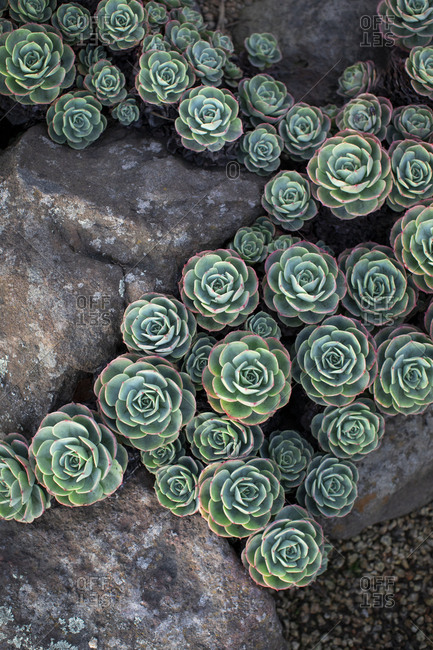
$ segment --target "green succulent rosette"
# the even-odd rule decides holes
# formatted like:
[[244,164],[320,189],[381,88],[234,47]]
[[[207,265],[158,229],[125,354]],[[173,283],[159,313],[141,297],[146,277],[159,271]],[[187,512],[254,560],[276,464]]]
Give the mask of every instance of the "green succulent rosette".
[[179,116],[175,122],[176,131],[181,137],[182,145],[186,148],[198,152],[206,150],[213,151],[219,151],[226,143],[235,141],[242,135],[243,129],[241,120],[238,116],[239,106],[236,100],[230,91],[211,87],[200,86],[187,91],[180,101],[179,110]]
[[282,59],[282,54],[277,41],[274,35],[270,33],[253,33],[245,39],[244,46],[247,52],[249,62],[254,66],[262,70],[270,67]]
[[0,0],[0,17],[2,16],[7,9],[8,7],[8,0]]
[[220,48],[213,47],[206,41],[200,40],[190,44],[184,53],[197,78],[206,86],[220,86],[224,72],[224,66],[226,62],[226,53]]
[[305,507],[312,516],[335,517],[344,517],[351,511],[357,496],[357,486],[359,475],[357,468],[350,460],[337,458],[329,454],[315,456],[308,466],[306,480],[298,487],[296,498],[301,506]]
[[281,474],[280,482],[286,492],[291,490],[299,486],[305,478],[307,467],[313,455],[313,447],[299,433],[293,430],[277,431],[272,432],[267,440],[265,439],[260,450],[260,455],[264,458],[268,458],[272,460],[276,463]]
[[34,24],[27,24],[3,36],[0,42],[0,94],[11,97],[16,101],[24,105],[43,104],[48,104],[55,100],[62,89],[69,87],[73,83],[75,76],[74,53],[70,46],[63,43],[61,38],[53,27]]
[[207,39],[209,43],[211,43],[213,47],[222,49],[226,54],[228,56],[234,53],[234,44],[230,36],[218,30],[214,31],[202,31],[202,38]]
[[186,427],[185,432],[187,439],[191,445],[191,451],[194,456],[206,465],[216,462],[233,459],[243,459],[256,455],[263,442],[263,433],[260,427],[256,425],[248,426],[234,421],[227,417],[209,411],[197,414]]
[[422,104],[412,104],[405,106],[400,106],[393,111],[390,125],[388,127],[386,137],[389,143],[400,140],[406,139],[419,140],[428,142],[431,141],[433,134],[433,111],[429,106]]
[[397,220],[392,229],[390,239],[397,259],[411,272],[414,282],[419,289],[427,293],[433,293],[433,204],[417,205],[409,209],[401,218]]
[[138,106],[134,97],[128,97],[127,95],[126,99],[114,106],[111,112],[112,117],[118,121],[123,126],[129,126],[134,123],[138,121],[140,117],[140,110]]
[[363,325],[359,321],[338,315],[327,318],[319,325],[311,325],[304,328],[296,337],[293,366],[293,376],[303,387],[309,398],[319,405],[344,406],[352,402],[367,389],[371,386],[377,375],[376,343]]
[[270,75],[266,74],[259,74],[249,79],[243,79],[239,84],[238,90],[240,107],[245,116],[247,116],[252,125],[255,127],[263,123],[268,123],[273,125],[277,125],[293,105],[294,100],[284,83],[276,80]]
[[273,240],[268,244],[268,256],[272,253],[277,250],[285,250],[290,247],[294,244],[303,240],[299,237],[292,236],[292,235],[285,234],[281,235]]
[[159,33],[151,34],[145,36],[141,44],[142,48],[142,52],[145,53],[151,50],[165,51],[166,52],[170,51],[173,49],[170,43],[165,40],[163,35]]
[[313,244],[306,241],[302,241],[285,250],[277,250],[268,256],[265,263],[265,270],[266,274],[263,280],[263,292],[265,302],[269,309],[276,311],[280,320],[289,327],[297,327],[306,324],[315,324],[337,311],[340,301],[346,293],[346,285],[343,273],[339,269],[335,259]]
[[346,277],[347,287],[347,292],[342,301],[343,306],[352,316],[361,320],[367,328],[384,326],[392,323],[396,324],[405,320],[415,307],[417,299],[417,292],[411,277],[407,276],[404,266],[396,259],[392,248],[369,242],[360,244],[353,249],[346,250],[339,256],[339,264]]
[[259,232],[263,235],[265,243],[267,246],[275,235],[276,229],[274,225],[267,215],[263,215],[265,216],[258,217],[253,223],[251,227],[255,232]]
[[374,95],[370,93],[363,93],[352,99],[341,109],[336,118],[336,124],[339,130],[352,129],[364,133],[374,134],[379,140],[384,140],[392,113],[392,104],[387,98]]
[[207,364],[210,353],[213,347],[218,342],[215,338],[204,333],[199,333],[192,344],[184,359],[182,366],[182,371],[188,374],[191,380],[195,385],[197,390],[202,388],[202,373]]
[[211,331],[217,331],[223,329],[227,324],[234,328],[244,322],[249,314],[253,312],[258,303],[258,279],[254,270],[246,264],[235,251],[219,249],[214,251],[203,251],[192,257],[185,265],[179,287],[182,300],[186,306],[196,317],[198,324],[205,329]]
[[278,514],[273,522],[247,540],[246,546],[242,553],[242,561],[254,582],[262,586],[277,590],[293,589],[311,584],[324,569],[326,555],[322,528],[310,515],[306,510],[296,505],[291,505],[283,508]]
[[269,181],[265,186],[262,198],[262,205],[269,214],[273,222],[285,230],[294,231],[302,228],[305,222],[313,218],[317,213],[317,207],[315,202],[311,196],[311,188],[307,176],[294,171],[281,171]]
[[240,228],[235,234],[233,241],[228,246],[228,248],[233,250],[248,264],[252,265],[263,261],[267,255],[266,235],[261,231],[252,227],[245,226]]
[[291,391],[291,363],[288,351],[276,338],[265,338],[243,331],[232,331],[214,347],[209,357],[208,364],[203,372],[203,383],[209,403],[213,409],[219,413],[224,413],[234,420],[249,425],[260,424],[266,421],[279,409],[289,402]]
[[169,21],[169,16],[167,10],[164,4],[152,1],[146,3],[145,8],[146,19],[150,29],[154,30],[158,30]]
[[35,474],[29,462],[29,445],[23,435],[13,432],[0,441],[0,520],[14,520],[21,523],[31,523],[43,514],[46,509],[50,507],[50,497],[42,487],[37,484]]
[[346,98],[353,98],[360,94],[369,92],[374,89],[377,81],[377,72],[374,63],[370,60],[366,61],[360,61],[346,68],[338,80],[338,88],[337,93]]
[[44,23],[50,20],[51,17],[56,8],[57,0],[9,0],[8,7],[10,18],[19,24],[26,23]]
[[321,109],[302,102],[299,102],[289,109],[280,122],[278,126],[279,133],[283,140],[285,151],[292,160],[298,161],[309,160],[315,152],[324,142],[328,136],[330,130],[331,124],[330,118],[322,113]]
[[77,69],[80,75],[84,76],[88,74],[91,67],[100,60],[104,59],[107,60],[111,60],[109,55],[106,50],[103,46],[95,46],[88,44],[79,50],[76,62],[77,64]]
[[143,5],[136,0],[101,0],[98,5],[95,16],[97,24],[99,38],[101,42],[115,52],[127,50],[138,45],[145,35],[144,22],[145,17],[144,12]]
[[181,7],[170,10],[170,18],[178,21],[182,24],[188,23],[194,25],[198,31],[202,32],[204,29],[204,22],[202,14],[198,11],[192,9],[190,5],[186,3],[182,3]]
[[377,210],[382,206],[391,190],[392,186],[391,165],[389,157],[376,137],[370,134],[362,134],[348,129],[327,140],[324,144],[315,154],[308,164],[307,173],[312,182],[312,190],[314,197],[324,205],[330,208],[333,214],[341,219],[346,220],[369,214]]
[[187,48],[201,39],[201,35],[195,26],[190,23],[186,23],[182,24],[178,21],[174,20],[170,20],[165,27],[165,38],[171,50],[175,50],[182,54],[186,52]]
[[382,19],[381,30],[388,38],[392,35],[394,44],[406,49],[412,48],[416,46],[428,45],[431,41],[433,36],[433,6],[430,0],[421,0],[421,2],[414,0],[380,0],[378,8],[378,13]]
[[174,9],[178,9],[184,7],[192,7],[194,4],[194,0],[160,0],[161,4],[163,4],[170,11]]
[[336,120],[337,116],[341,110],[341,108],[335,104],[330,103],[319,107],[323,114],[329,117],[331,121],[331,132],[337,130]]
[[198,496],[198,480],[202,467],[201,463],[189,457],[183,456],[177,460],[176,464],[165,466],[156,471],[154,488],[159,502],[162,506],[168,509],[176,516],[184,516],[191,515],[197,512],[199,507]]
[[175,465],[181,457],[186,455],[186,451],[184,447],[185,442],[182,433],[179,437],[172,442],[152,450],[140,452],[141,461],[148,471],[153,474],[156,474],[159,469],[168,465]]
[[385,421],[382,415],[378,413],[374,403],[371,399],[361,398],[344,407],[335,407],[329,406],[321,413],[314,416],[311,425],[311,432],[318,441],[322,450],[330,453],[336,457],[356,461],[361,460],[368,454],[378,448],[385,430]]
[[60,30],[64,42],[72,45],[81,43],[89,39],[92,34],[91,16],[89,11],[81,5],[73,2],[60,5],[56,12],[52,16],[51,21],[54,26]]
[[122,101],[126,98],[127,94],[125,87],[125,77],[118,67],[111,64],[111,62],[103,59],[92,65],[84,79],[84,87],[89,91],[94,94],[102,105],[110,107]]
[[264,311],[260,311],[251,315],[245,322],[245,330],[246,330],[265,338],[273,337],[279,340],[281,339],[281,330],[277,322],[274,318]]
[[243,538],[249,536],[263,527],[277,514],[284,504],[284,492],[279,480],[280,472],[272,461],[265,459],[255,458],[247,461],[239,460],[228,460],[221,463],[217,462],[207,466],[199,477],[199,509],[200,513],[208,523],[210,529],[219,536]]
[[392,181],[392,188],[387,200],[389,207],[396,212],[400,212],[416,204],[429,199],[433,198],[433,144],[408,139],[401,141],[396,141],[391,144],[389,151],[389,155],[391,159]]
[[383,413],[393,416],[399,414],[408,415],[422,413],[433,401],[433,342],[431,338],[413,327],[404,325],[396,328],[387,328],[380,333],[381,337],[377,336],[378,348],[378,365],[379,371],[373,386],[375,402]]
[[405,68],[411,80],[411,84],[414,89],[419,95],[426,96],[431,99],[433,98],[433,46],[419,47],[412,48],[405,62]]
[[80,404],[69,404],[50,414],[43,419],[37,432],[33,438],[29,451],[29,458],[37,479],[58,502],[71,507],[91,505],[113,494],[122,483],[128,459],[126,449],[116,441],[116,437],[100,420],[97,414]]
[[103,106],[95,97],[86,91],[74,91],[61,96],[49,107],[46,115],[49,137],[58,144],[68,144],[72,149],[80,150],[85,148],[97,140],[106,127],[107,121],[101,112]]
[[276,129],[270,124],[264,123],[256,127],[254,131],[247,132],[240,140],[238,154],[238,161],[246,167],[250,171],[262,176],[268,175],[280,167],[280,158],[283,147],[283,140],[277,133]]
[[7,20],[3,18],[0,18],[0,37],[5,34],[12,32],[14,30],[14,26],[11,21]]
[[185,373],[177,371],[173,364],[159,356],[140,357],[136,354],[125,354],[113,360],[102,372],[96,380],[94,389],[98,400],[99,411],[104,422],[113,432],[122,436],[127,443],[141,451],[149,451],[174,441],[179,435],[181,428],[187,424],[194,415],[195,409],[195,390],[189,377]]
[[186,89],[192,86],[195,80],[195,76],[183,56],[174,51],[165,52],[154,50],[150,50],[140,56],[140,71],[136,78],[136,87],[139,94],[143,101],[158,105],[163,104],[172,104],[177,102]]
[[243,72],[241,68],[233,61],[227,59],[223,69],[223,79],[225,83],[232,88],[238,88],[239,80],[243,77]]
[[433,300],[431,300],[425,313],[424,322],[424,326],[430,337],[431,338],[433,339]]

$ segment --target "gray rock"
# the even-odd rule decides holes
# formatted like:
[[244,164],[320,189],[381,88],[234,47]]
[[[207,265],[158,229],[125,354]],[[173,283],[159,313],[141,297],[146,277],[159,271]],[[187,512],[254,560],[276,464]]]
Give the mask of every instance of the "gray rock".
[[244,8],[234,29],[234,36],[237,47],[242,48],[245,37],[254,32],[271,32],[277,37],[283,54],[283,61],[269,70],[270,74],[274,74],[287,84],[296,101],[311,103],[339,102],[338,98],[335,94],[338,77],[347,66],[359,60],[373,59],[380,66],[384,66],[391,51],[390,42],[382,38],[378,30],[377,9],[378,0],[284,0],[256,0],[252,5]]
[[54,507],[32,526],[0,521],[0,647],[17,647],[23,650],[110,650],[282,650],[286,648],[272,597],[252,582],[228,542],[214,535],[199,514],[181,519],[159,506],[144,470],[140,470],[112,497],[91,507],[73,509]]
[[175,292],[182,265],[195,252],[220,246],[239,228],[261,214],[260,197],[264,181],[243,171],[233,180],[224,168],[202,170],[166,153],[162,143],[119,127],[108,130],[98,143],[80,153],[51,142],[43,125],[28,130],[14,146],[8,149],[1,159],[0,197],[0,311],[0,432],[21,431],[32,434],[43,416],[55,406],[70,400],[78,378],[88,376],[116,355],[120,341],[119,323],[126,304],[148,290]]

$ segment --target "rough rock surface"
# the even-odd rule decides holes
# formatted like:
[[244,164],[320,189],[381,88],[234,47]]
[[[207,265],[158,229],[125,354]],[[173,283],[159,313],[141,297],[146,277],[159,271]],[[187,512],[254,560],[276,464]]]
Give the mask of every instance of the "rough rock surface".
[[277,37],[283,54],[283,61],[270,69],[270,73],[279,76],[288,86],[296,101],[304,101],[309,103],[336,102],[335,92],[338,78],[345,67],[359,60],[373,59],[380,67],[384,65],[391,51],[390,42],[382,38],[378,29],[377,8],[378,0],[308,0],[284,0],[256,0],[252,5],[244,8],[234,29],[234,36],[237,47],[241,48],[245,37],[254,32],[271,32]]
[[100,650],[281,650],[285,647],[272,597],[252,582],[228,543],[210,532],[205,521],[198,515],[182,519],[161,508],[148,484],[148,476],[142,468],[115,496],[88,508],[70,509],[58,506],[52,509],[32,525],[22,525],[12,522],[0,522],[0,648],[18,647],[23,650],[86,650],[93,648]]
[[261,214],[260,199],[263,180],[244,171],[233,180],[224,168],[202,170],[166,153],[161,142],[121,128],[111,128],[96,144],[81,153],[53,143],[47,138],[45,126],[37,126],[27,131],[16,144],[4,153],[0,165],[0,306],[0,433],[18,430],[32,435],[42,417],[55,406],[71,399],[72,390],[82,373],[92,373],[114,356],[120,340],[119,324],[125,304],[149,290],[174,292],[182,265],[196,251],[221,245],[240,227]]
[[433,499],[433,410],[431,406],[424,414],[407,417],[399,416],[387,418],[384,437],[380,448],[357,464],[360,473],[359,496],[351,513],[344,518],[324,521],[325,530],[331,537],[348,538],[358,534],[362,530],[369,525],[406,514],[425,505]]

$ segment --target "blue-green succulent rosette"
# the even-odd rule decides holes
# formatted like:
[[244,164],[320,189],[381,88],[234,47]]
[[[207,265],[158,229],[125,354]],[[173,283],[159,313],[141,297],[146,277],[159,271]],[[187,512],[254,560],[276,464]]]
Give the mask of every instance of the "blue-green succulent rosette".
[[262,205],[267,212],[274,223],[285,230],[294,231],[302,228],[305,222],[313,218],[317,213],[317,206],[311,195],[311,187],[307,176],[294,171],[287,171],[285,170],[280,172],[269,181],[265,186],[262,198]]
[[238,154],[238,161],[246,167],[250,171],[258,174],[262,176],[267,176],[280,167],[280,158],[283,147],[283,143],[282,139],[277,133],[276,129],[270,124],[264,123],[259,125],[252,131],[245,133],[240,140]]
[[264,458],[270,458],[276,463],[281,473],[281,477],[280,482],[285,491],[289,491],[299,486],[305,478],[307,467],[313,455],[313,447],[297,431],[291,430],[287,430],[281,431],[277,430],[272,432],[264,441],[259,454]]
[[56,12],[52,16],[51,21],[54,27],[60,30],[64,42],[72,45],[81,44],[90,38],[92,33],[92,19],[89,10],[76,3],[73,2],[60,5]]
[[95,16],[98,28],[98,34],[100,41],[109,47],[112,51],[117,52],[128,50],[138,45],[143,39],[145,35],[145,31],[144,20],[145,16],[142,3],[135,0],[101,0],[98,5]]
[[190,457],[183,456],[178,458],[176,463],[159,468],[156,473],[154,486],[156,495],[160,504],[171,511],[175,516],[184,516],[191,515],[197,512],[199,508],[198,490],[199,492],[198,481],[203,467],[200,462]]
[[408,139],[400,141],[394,141],[389,148],[389,154],[391,162],[392,181],[392,187],[387,199],[388,207],[397,212],[401,212],[415,205],[433,198],[433,145],[429,143]]
[[9,14],[10,18],[19,24],[26,23],[46,23],[51,17],[56,8],[57,0],[9,0],[8,4]]
[[293,160],[298,161],[309,160],[325,141],[328,136],[331,126],[331,119],[325,114],[323,114],[320,108],[300,102],[290,108],[279,123],[278,128],[279,133],[283,140],[286,153]]
[[370,59],[366,61],[360,61],[350,66],[346,67],[342,74],[338,80],[338,88],[337,93],[346,98],[351,98],[363,93],[367,93],[374,89],[377,82],[377,71],[374,64]]
[[254,127],[265,122],[276,126],[295,102],[292,96],[288,91],[284,83],[276,80],[270,75],[266,74],[259,74],[249,79],[240,80],[238,88],[240,106],[242,111]]
[[387,132],[387,128],[391,119],[393,109],[391,103],[387,98],[374,95],[370,93],[363,93],[352,99],[341,109],[336,118],[336,123],[339,130],[349,128],[364,133],[369,133],[375,135],[379,140],[383,140]]
[[142,54],[139,61],[140,67],[140,71],[136,78],[136,87],[139,94],[143,101],[156,105],[176,103],[187,89],[193,85],[196,77],[184,57],[176,51],[167,51],[150,50]]
[[282,59],[282,54],[277,41],[274,35],[270,33],[253,33],[245,39],[244,46],[247,52],[249,62],[254,66],[262,70],[270,67]]
[[422,291],[428,293],[433,293],[433,205],[427,202],[410,208],[401,218],[396,221],[391,231],[390,240],[397,258],[410,272],[416,286]]
[[391,122],[387,129],[386,139],[391,144],[396,141],[407,139],[426,141],[431,141],[433,134],[433,111],[429,106],[422,104],[409,104],[411,105],[402,106],[395,108],[392,114]]
[[377,10],[382,19],[380,27],[382,32],[386,38],[393,38],[394,44],[404,49],[410,49],[416,46],[429,45],[433,37],[433,7],[429,1],[397,0],[380,0]]
[[107,120],[101,111],[103,106],[93,95],[86,91],[74,91],[61,96],[49,107],[46,116],[48,131],[51,139],[58,144],[68,144],[72,149],[80,150],[95,142],[106,128]]

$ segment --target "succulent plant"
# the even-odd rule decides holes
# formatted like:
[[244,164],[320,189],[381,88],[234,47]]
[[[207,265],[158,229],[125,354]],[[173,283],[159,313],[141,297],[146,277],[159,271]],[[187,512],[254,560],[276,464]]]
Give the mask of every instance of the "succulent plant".
[[56,12],[52,15],[51,19],[52,25],[60,30],[64,42],[72,45],[82,43],[90,38],[92,31],[91,16],[89,10],[82,6],[73,2],[60,5]]
[[207,364],[210,353],[217,341],[215,338],[204,333],[199,333],[191,346],[184,359],[182,366],[182,371],[188,374],[190,378],[195,385],[197,389],[202,388],[202,373]]
[[267,255],[267,247],[265,234],[259,230],[255,229],[252,227],[245,226],[240,228],[235,234],[234,240],[228,245],[228,248],[233,250],[248,264],[255,264],[264,260]]
[[335,253],[333,248],[327,244],[322,240],[319,240],[316,242],[316,246],[321,249],[325,252],[334,257],[335,257]]
[[319,326],[311,325],[304,328],[297,336],[295,343],[295,354],[293,365],[293,373],[295,380],[301,383],[309,398],[318,404],[324,405],[343,406],[351,403],[358,396],[371,386],[377,374],[376,345],[374,340],[363,325],[358,321],[338,315],[327,318]]
[[203,17],[200,12],[193,9],[184,1],[183,6],[175,8],[170,11],[170,19],[179,21],[182,24],[188,23],[194,25],[198,31],[202,31],[204,28],[204,24]]
[[176,129],[181,138],[182,144],[185,148],[200,152],[206,149],[210,151],[218,151],[228,142],[233,142],[241,136],[243,131],[241,120],[238,116],[239,106],[232,93],[228,90],[202,86],[190,89],[182,98],[179,107],[179,115],[175,123]]
[[8,0],[0,0],[0,16],[2,16],[7,9],[8,7]]
[[338,94],[344,97],[349,98],[355,97],[362,93],[367,93],[374,89],[377,81],[377,72],[374,63],[369,60],[367,61],[360,61],[346,68],[338,80]]
[[125,77],[117,66],[112,65],[110,61],[102,59],[90,67],[89,72],[84,79],[84,87],[96,96],[102,105],[111,107],[125,99],[127,95],[125,87]]
[[9,14],[11,19],[18,23],[44,23],[50,20],[51,16],[57,5],[57,0],[9,0]]
[[406,106],[401,106],[393,110],[391,123],[388,127],[386,136],[389,143],[391,143],[397,140],[409,139],[430,142],[433,136],[433,111],[429,106],[422,104],[411,104]]
[[262,204],[264,208],[269,214],[274,223],[286,230],[293,231],[300,229],[306,221],[313,218],[317,213],[317,206],[311,196],[311,191],[310,184],[306,175],[293,171],[280,171],[277,175],[272,178],[265,186],[262,198]]
[[172,442],[152,450],[148,451],[141,451],[140,454],[141,460],[143,464],[150,473],[155,474],[162,467],[176,464],[181,457],[186,455],[186,451],[184,447],[185,442],[182,433],[179,437]]
[[232,40],[230,36],[218,30],[214,31],[202,32],[203,36],[207,38],[213,47],[223,49],[227,56],[228,56],[234,53],[234,45]]
[[405,62],[405,67],[407,72],[411,79],[411,84],[415,91],[420,95],[429,97],[431,100],[433,97],[433,46],[415,47],[410,51],[409,56]]
[[221,416],[213,412],[204,412],[196,415],[186,427],[185,432],[187,438],[191,445],[191,450],[194,456],[202,462],[206,464],[232,459],[244,459],[250,456],[255,456],[263,443],[263,433],[260,427],[256,425],[249,426],[236,422],[225,416]]
[[346,515],[352,510],[357,494],[357,484],[359,477],[358,470],[350,460],[337,458],[329,454],[315,456],[308,466],[306,479],[297,490],[296,497],[300,505],[305,507],[312,516],[335,517],[342,517]]
[[53,27],[34,24],[28,24],[3,36],[0,42],[0,94],[9,96],[19,103],[28,105],[37,104],[48,104],[55,100],[62,89],[72,85],[75,77],[74,54],[70,46],[63,43],[61,38]]
[[302,102],[299,102],[289,109],[279,124],[278,129],[281,137],[283,138],[285,150],[291,159],[297,161],[307,160],[311,158],[315,152],[324,142],[328,136],[331,124],[330,118],[322,113],[320,109]]
[[50,139],[59,144],[68,144],[72,149],[81,150],[97,140],[106,127],[107,120],[101,113],[102,106],[96,98],[86,91],[74,91],[61,96],[49,107],[46,117]]
[[339,258],[339,264],[346,277],[347,285],[347,293],[342,300],[343,305],[350,315],[363,321],[367,327],[379,327],[389,324],[403,321],[415,307],[417,295],[412,279],[407,276],[403,264],[397,260],[391,248],[368,242],[347,250],[342,253]]
[[145,53],[151,50],[165,51],[167,52],[173,49],[170,43],[164,39],[163,35],[157,32],[156,34],[150,34],[145,36],[142,42],[142,52]]
[[429,336],[410,326],[405,325],[395,328],[387,328],[380,333],[381,337],[377,336],[378,348],[378,365],[379,371],[373,386],[374,396],[375,401],[381,411],[389,415],[402,414],[406,415],[422,413],[433,401],[433,341]]
[[345,220],[368,214],[377,210],[382,206],[391,189],[392,183],[390,159],[377,138],[369,134],[362,135],[352,130],[344,130],[326,141],[309,162],[307,172],[312,182],[312,191],[314,196],[324,205],[330,208],[333,214],[339,218]]
[[254,66],[262,70],[270,67],[282,59],[282,55],[276,37],[270,33],[254,33],[245,39],[244,45],[248,55],[249,62]]
[[277,339],[281,339],[281,330],[276,320],[267,313],[263,311],[259,311],[249,316],[245,323],[245,329],[264,338],[272,337]]
[[343,130],[349,128],[364,133],[369,133],[375,135],[382,141],[385,137],[388,125],[391,119],[392,111],[392,107],[391,103],[387,98],[378,96],[368,93],[362,93],[348,102],[341,110],[336,118],[336,123],[339,130]]
[[69,404],[49,414],[43,419],[37,432],[33,438],[29,451],[30,462],[35,472],[37,479],[59,503],[72,507],[90,505],[107,497],[116,491],[122,482],[128,459],[126,450],[122,445],[118,444],[114,435],[100,420],[98,416],[82,404]]
[[431,300],[425,313],[424,322],[424,326],[428,333],[431,339],[432,338],[433,340],[433,300]]
[[233,88],[238,88],[239,81],[242,77],[243,73],[242,69],[231,60],[227,59],[223,69],[223,76],[224,82],[228,85]]
[[406,140],[393,142],[389,150],[393,182],[391,191],[387,199],[388,205],[396,212],[402,211],[416,204],[433,197],[433,145],[428,143],[408,139]]
[[381,26],[383,32],[389,36],[392,35],[394,44],[404,48],[409,49],[416,46],[427,45],[431,42],[433,35],[433,6],[429,0],[419,2],[412,0],[380,0],[378,8],[378,14],[382,17],[383,23]]
[[190,44],[184,53],[198,79],[206,86],[220,86],[224,71],[223,69],[226,62],[226,55],[223,49],[213,47],[206,41],[200,40]]
[[256,274],[252,268],[247,266],[237,253],[231,250],[218,249],[214,251],[203,251],[192,257],[185,265],[179,286],[182,300],[188,309],[194,313],[200,326],[210,331],[217,331],[223,329],[227,324],[234,328],[244,322],[249,314],[258,306],[258,280]]
[[11,21],[7,20],[3,18],[0,18],[0,37],[3,35],[8,33],[14,30],[14,26]]
[[144,22],[145,17],[144,12],[143,5],[136,0],[101,0],[97,6],[96,19],[99,39],[113,51],[120,51],[127,50],[138,45],[145,35]]
[[150,292],[143,295],[137,300],[129,304],[125,311],[121,326],[123,339],[130,352],[140,352],[143,356],[156,355],[166,358],[170,361],[175,362],[182,358],[190,347],[196,332],[196,320],[192,313],[178,300],[172,296],[154,292]]
[[0,440],[0,519],[13,520],[23,523],[30,523],[43,514],[46,509],[50,507],[50,499],[44,489],[36,483],[36,478],[29,462],[29,444],[21,434],[13,433]]
[[228,460],[221,463],[213,463],[205,468],[199,478],[199,512],[206,519],[211,530],[220,536],[242,538],[247,537],[267,524],[278,512],[284,504],[284,492],[279,480],[279,471],[274,463],[265,459],[255,458],[247,461],[239,460]]
[[256,127],[254,131],[249,131],[241,138],[238,153],[238,161],[245,165],[248,170],[263,176],[268,175],[277,169],[280,164],[280,157],[283,146],[282,138],[278,135],[274,126],[264,123]]
[[267,74],[259,74],[249,79],[245,79],[240,82],[238,87],[240,107],[243,113],[247,116],[254,127],[264,123],[275,125],[282,119],[289,109],[293,106],[294,100],[291,94],[289,94],[285,84],[276,80],[271,76]]
[[188,47],[201,39],[200,33],[193,24],[187,23],[182,24],[178,21],[174,20],[170,20],[166,25],[165,30],[165,39],[169,44],[171,50],[176,50],[181,53],[184,53]]
[[265,244],[269,244],[272,240],[275,234],[276,229],[274,225],[268,216],[264,215],[256,219],[251,226],[253,230],[262,234],[264,238]]
[[134,97],[128,95],[123,101],[115,105],[111,112],[112,117],[117,120],[123,126],[129,126],[134,123],[138,121],[140,117],[140,110]]
[[281,235],[273,240],[268,244],[268,255],[277,250],[285,250],[290,247],[294,244],[303,240],[299,237],[295,237],[291,235],[285,234],[286,235]]
[[197,512],[199,507],[198,498],[198,478],[202,469],[201,463],[189,457],[181,456],[175,464],[162,467],[156,472],[154,489],[159,502],[162,506],[170,510],[174,515],[181,516],[191,515]]
[[278,513],[273,522],[247,540],[246,546],[242,553],[242,562],[253,580],[261,586],[279,590],[303,587],[312,583],[321,572],[325,563],[325,548],[322,527],[310,516],[307,511],[297,505],[290,505],[285,507]]
[[409,209],[393,226],[390,239],[397,259],[412,273],[413,280],[419,289],[427,293],[433,293],[433,204],[428,205],[418,205]]
[[159,105],[163,103],[169,104],[176,103],[187,88],[191,87],[195,80],[195,76],[183,56],[174,51],[167,52],[154,50],[150,50],[140,56],[140,71],[136,77],[136,87],[139,94],[143,101]]
[[167,9],[164,4],[152,0],[146,3],[145,8],[146,19],[151,29],[156,30],[160,29],[164,25],[168,22],[169,18],[168,14]]
[[335,104],[330,103],[319,107],[323,114],[329,117],[331,121],[331,131],[337,128],[336,120],[337,116],[341,110],[341,108]]
[[100,59],[110,60],[110,56],[106,50],[103,46],[95,46],[88,44],[79,50],[76,62],[77,64],[77,69],[80,74],[84,76],[87,75],[92,65],[96,64]]
[[209,403],[214,410],[220,413],[224,413],[234,420],[248,425],[259,424],[264,422],[289,401],[291,392],[291,363],[289,354],[284,346],[275,338],[265,338],[243,331],[232,331],[212,349],[207,367],[203,370],[203,385],[206,391]]
[[263,281],[263,292],[266,305],[272,310],[276,311],[280,320],[285,324],[291,327],[297,327],[302,325],[319,323],[323,318],[336,312],[340,301],[346,293],[345,277],[338,267],[335,259],[313,244],[306,241],[302,241],[285,250],[277,250],[268,256],[265,265],[266,276]]
[[99,411],[104,422],[112,431],[123,436],[130,445],[142,451],[149,451],[174,441],[178,436],[180,431],[193,417],[195,410],[195,391],[189,376],[182,372],[178,372],[170,362],[158,356],[142,357],[136,354],[125,354],[113,360],[101,373],[95,383],[95,393],[98,399]]
[[293,430],[277,431],[270,433],[269,439],[265,439],[260,450],[260,455],[264,458],[272,459],[277,465],[281,473],[280,482],[286,492],[299,486],[305,478],[307,467],[313,455],[313,447],[299,433]]
[[311,430],[323,451],[331,453],[335,457],[357,461],[362,459],[369,453],[377,449],[383,436],[385,428],[384,417],[377,412],[374,402],[370,399],[361,398],[344,407],[328,406],[323,412],[314,416],[311,425]]

